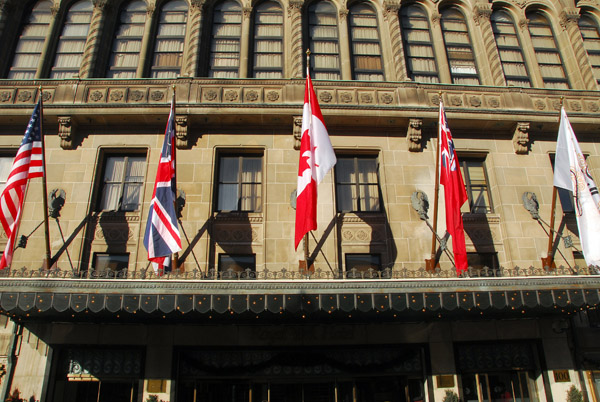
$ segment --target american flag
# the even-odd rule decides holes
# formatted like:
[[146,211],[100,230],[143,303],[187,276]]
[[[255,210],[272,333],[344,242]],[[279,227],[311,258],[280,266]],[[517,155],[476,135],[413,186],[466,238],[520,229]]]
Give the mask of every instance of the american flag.
[[0,221],[8,238],[5,250],[0,261],[0,270],[9,267],[12,261],[14,244],[22,211],[22,206],[28,179],[38,177],[43,177],[44,173],[43,168],[43,155],[41,135],[41,98],[33,112],[9,174],[5,188],[0,195]]
[[144,245],[148,252],[148,260],[153,263],[155,271],[160,273],[171,265],[167,263],[170,259],[171,254],[181,250],[181,241],[174,204],[176,197],[175,164],[175,149],[174,144],[175,130],[175,100],[173,99],[158,167],[154,190],[147,222],[144,240]]

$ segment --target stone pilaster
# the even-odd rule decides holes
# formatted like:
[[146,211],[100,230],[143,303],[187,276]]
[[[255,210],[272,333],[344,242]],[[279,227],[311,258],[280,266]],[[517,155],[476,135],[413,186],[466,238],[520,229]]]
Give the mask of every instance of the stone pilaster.
[[145,23],[143,39],[142,41],[140,55],[138,67],[136,73],[136,78],[142,78],[144,75],[148,54],[152,54],[152,50],[148,49],[150,42],[151,32],[153,21],[155,15],[156,9],[154,4],[149,4],[147,8],[147,14]]
[[[46,40],[43,46],[43,49],[40,58],[35,78],[44,78],[46,73],[50,66],[48,66],[49,61],[47,60],[49,55],[50,51],[51,40]],[[61,18],[62,12],[59,1],[55,0],[51,8],[52,19],[51,20],[48,29],[47,37],[52,38],[55,32],[58,28],[57,25]]]
[[197,72],[199,71],[199,53],[202,30],[204,11],[204,0],[192,0],[191,5],[188,32],[187,48],[185,53],[186,57],[182,64],[183,66],[181,73],[182,76],[187,76],[192,77],[197,76]]
[[[242,38],[240,49],[240,54],[239,77],[242,78],[247,78],[248,76],[249,45],[250,40],[253,40],[253,36],[250,32],[251,25],[252,7],[243,7],[242,12],[241,38]],[[251,38],[249,39],[243,39],[245,38]]]
[[477,3],[474,8],[474,20],[481,32],[487,58],[491,72],[492,79],[495,86],[506,86],[506,82],[503,71],[500,58],[495,41],[490,19],[492,13],[491,4],[487,3]]
[[291,63],[291,78],[302,78],[303,76],[302,70],[304,53],[303,51],[302,32],[302,10],[303,0],[290,0],[288,7],[288,17],[291,23],[291,53],[290,57]]
[[341,66],[341,78],[344,80],[353,80],[352,74],[351,55],[350,51],[351,41],[349,36],[348,19],[349,10],[346,8],[341,8],[339,11],[339,23],[339,57]]
[[93,67],[94,67],[102,34],[102,29],[107,9],[107,0],[93,0],[94,8],[91,20],[86,43],[85,43],[82,61],[80,68],[79,75],[82,78],[90,78],[93,72]]
[[[584,89],[593,90],[598,89],[596,79],[594,76],[584,44],[578,24],[579,16],[578,8],[565,8],[560,14],[560,24],[563,29],[566,32],[575,56],[574,60],[577,64],[576,70],[580,71]],[[564,68],[571,70],[568,65]]]
[[407,72],[406,64],[404,56],[403,44],[401,34],[401,27],[398,13],[400,8],[399,2],[393,1],[386,1],[384,4],[384,19],[388,23],[391,39],[392,54],[393,54],[395,68],[395,72],[397,80],[404,81],[409,79]]

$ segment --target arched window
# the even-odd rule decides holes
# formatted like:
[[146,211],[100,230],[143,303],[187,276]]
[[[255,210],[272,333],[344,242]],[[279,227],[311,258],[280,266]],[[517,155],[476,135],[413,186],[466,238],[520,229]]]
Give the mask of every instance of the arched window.
[[456,84],[479,85],[480,83],[476,64],[466,22],[462,13],[456,9],[449,8],[442,11],[441,26],[449,64],[452,82]]
[[538,12],[527,13],[529,31],[533,45],[534,50],[543,80],[545,88],[551,88],[568,89],[569,86],[563,66],[562,60],[555,41],[552,29],[548,20]]
[[439,77],[432,42],[428,17],[424,9],[415,5],[412,5],[401,8],[401,22],[405,56],[408,72],[408,76],[414,81],[439,83]]
[[582,15],[578,21],[585,48],[596,79],[600,84],[600,34],[595,20],[588,15]]
[[491,22],[494,35],[507,85],[512,86],[517,86],[530,87],[531,85],[518,37],[513,20],[507,12],[503,11],[493,11],[491,18]]
[[173,78],[178,76],[181,71],[186,31],[188,12],[187,2],[183,0],[175,0],[167,3],[162,7],[159,20],[155,43],[151,73],[151,78]]
[[60,38],[59,38],[53,66],[50,74],[50,78],[57,79],[67,79],[72,77],[78,75],[82,59],[93,10],[92,0],[83,0],[72,5],[66,17]]
[[240,46],[242,15],[242,8],[238,2],[231,0],[227,0],[216,4],[213,15],[212,38],[210,50],[208,77],[235,78],[239,77],[240,57]]
[[44,0],[38,2],[34,7],[25,21],[13,55],[13,59],[11,65],[7,78],[12,79],[31,79],[35,78],[41,55],[48,32],[49,25],[51,20],[51,1]]
[[146,6],[145,2],[141,0],[137,0],[129,3],[120,13],[120,22],[118,27],[115,32],[110,59],[106,75],[109,78],[135,78],[139,60],[146,19]]
[[341,79],[339,49],[339,35],[336,8],[329,1],[320,1],[309,6],[308,13],[308,26],[309,48],[311,52],[310,64],[311,74],[314,79],[322,79],[337,80]]
[[383,81],[384,77],[380,43],[377,19],[375,12],[371,6],[365,3],[360,3],[351,7],[349,11],[349,25],[351,46],[353,77],[356,80]]
[[281,6],[277,3],[273,1],[266,1],[256,7],[254,15],[254,27],[253,60],[252,77],[257,78],[282,78],[283,74],[283,12]]

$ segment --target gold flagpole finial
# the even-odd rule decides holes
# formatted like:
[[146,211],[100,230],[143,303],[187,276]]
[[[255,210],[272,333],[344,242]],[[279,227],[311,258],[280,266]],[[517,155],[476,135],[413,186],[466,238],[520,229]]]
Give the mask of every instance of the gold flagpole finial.
[[561,96],[560,99],[560,105],[562,108],[564,101],[564,96]]
[[176,92],[176,85],[174,84],[172,84],[172,88],[174,93]]

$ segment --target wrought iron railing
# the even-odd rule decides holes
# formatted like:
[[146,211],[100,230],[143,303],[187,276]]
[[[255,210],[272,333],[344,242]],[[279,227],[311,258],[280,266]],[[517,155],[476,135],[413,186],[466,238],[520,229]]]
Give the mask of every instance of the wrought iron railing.
[[[97,279],[134,280],[312,280],[356,280],[375,279],[379,280],[400,279],[426,279],[457,278],[455,270],[446,270],[437,269],[432,272],[422,269],[396,269],[386,268],[382,270],[360,270],[354,269],[344,272],[318,269],[308,272],[292,271],[287,269],[275,270],[264,269],[260,271],[249,270],[237,271],[232,270],[222,271],[211,269],[204,271],[196,269],[184,272],[174,272],[158,273],[150,269],[144,269],[137,271],[131,271],[124,269],[119,271],[107,270],[102,271],[92,270],[79,271],[73,270],[64,270],[57,268],[48,270],[40,269],[29,269],[25,267],[18,269],[13,269],[0,271],[0,280],[4,278],[35,279],[45,278],[91,280]],[[561,266],[550,270],[534,267],[522,268],[517,266],[509,269],[503,267],[496,269],[485,267],[481,269],[470,268],[458,278],[492,278],[537,277],[566,276],[600,275],[600,270],[597,266],[583,267],[567,267]]]

